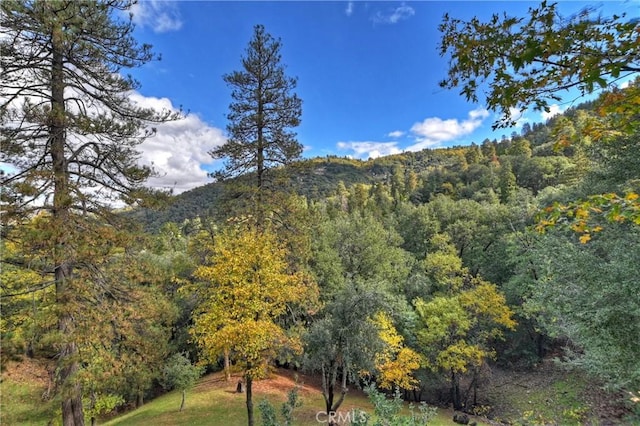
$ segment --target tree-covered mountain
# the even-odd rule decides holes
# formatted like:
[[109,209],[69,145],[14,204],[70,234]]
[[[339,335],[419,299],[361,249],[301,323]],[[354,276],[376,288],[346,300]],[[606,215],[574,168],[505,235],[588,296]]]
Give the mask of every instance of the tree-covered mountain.
[[[480,200],[496,197],[506,200],[517,187],[529,189],[535,195],[546,187],[575,182],[585,171],[579,146],[567,146],[566,134],[574,134],[581,118],[593,109],[593,102],[586,102],[568,110],[544,123],[525,124],[520,131],[496,140],[486,140],[466,146],[428,149],[365,160],[334,156],[330,156],[299,160],[285,167],[287,178],[279,184],[311,201],[319,201],[335,195],[341,186],[348,190],[358,184],[370,191],[377,185],[384,185],[395,191],[401,185],[408,190],[407,196],[417,203],[426,202],[435,195],[441,193],[457,199],[466,198]],[[216,181],[169,198],[168,204],[157,210],[141,209],[126,213],[142,222],[147,230],[156,231],[166,222],[178,223],[198,217],[219,217],[222,213],[219,206],[228,197],[233,198],[234,194]],[[281,168],[268,171],[276,177],[283,172]]]
[[[23,93],[46,96],[42,103],[1,104],[2,157],[20,170],[3,176],[0,280],[2,360],[37,358],[50,368],[48,399],[50,421],[62,415],[64,425],[82,425],[126,404],[139,405],[160,391],[158,385],[184,387],[168,379],[176,370],[199,372],[192,364],[239,372],[245,386],[248,426],[253,424],[252,384],[276,365],[303,369],[319,378],[327,417],[341,408],[351,387],[369,381],[384,389],[400,388],[395,396],[451,407],[468,413],[502,417],[491,394],[493,371],[535,370],[553,358],[584,375],[591,389],[600,389],[621,410],[613,417],[586,403],[552,415],[519,413],[508,419],[517,424],[592,424],[638,421],[640,394],[640,304],[638,280],[640,267],[640,78],[621,88],[606,81],[638,70],[639,23],[619,16],[590,19],[588,11],[566,21],[545,1],[527,19],[493,17],[492,25],[443,17],[443,52],[451,52],[449,78],[475,101],[478,79],[493,84],[487,107],[504,115],[496,126],[510,122],[512,109],[529,105],[542,110],[567,86],[592,92],[596,84],[607,88],[598,98],[543,123],[527,124],[509,136],[470,145],[410,152],[365,161],[334,157],[298,160],[302,147],[295,138],[300,102],[291,94],[296,79],[283,79],[277,43],[259,25],[242,62],[244,71],[226,76],[236,89],[229,117],[232,139],[213,154],[227,161],[222,180],[176,196],[160,211],[141,209],[117,212],[102,198],[108,196],[139,206],[156,198],[140,185],[152,170],[135,167],[135,146],[153,131],[144,132],[144,122],[171,120],[173,116],[137,108],[125,100],[135,82],[105,73],[148,61],[148,47],[133,42],[131,21],[111,21],[110,8],[129,7],[131,3],[2,2],[3,39],[11,84],[1,88],[16,100]],[[96,79],[81,98],[66,98],[81,72]],[[106,116],[69,106],[104,104]],[[540,80],[540,62],[551,66]],[[470,48],[479,42],[492,48]]]

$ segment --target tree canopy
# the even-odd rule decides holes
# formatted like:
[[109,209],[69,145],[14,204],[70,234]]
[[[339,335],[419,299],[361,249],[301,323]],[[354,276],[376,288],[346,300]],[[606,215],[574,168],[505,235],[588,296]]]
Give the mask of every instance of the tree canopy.
[[293,91],[297,84],[296,78],[288,77],[285,73],[285,68],[281,61],[281,41],[268,34],[263,25],[255,25],[253,35],[242,61],[242,69],[225,75],[224,79],[232,90],[232,102],[229,107],[230,111],[227,117],[229,121],[227,128],[228,138],[225,144],[215,148],[210,152],[213,157],[226,159],[224,170],[214,173],[214,176],[221,179],[251,172],[255,173],[255,186],[260,189],[266,182],[268,169],[286,164],[298,158],[302,152],[302,146],[296,139],[296,135],[291,129],[299,126],[302,109],[302,101]]
[[131,19],[122,19],[120,12],[129,8],[133,2],[128,0],[92,1],[9,1],[0,3],[0,41],[2,77],[0,109],[0,161],[10,164],[17,170],[1,176],[4,226],[19,227],[39,214],[40,236],[46,266],[39,271],[53,278],[59,336],[57,380],[62,397],[62,417],[64,425],[84,425],[81,382],[78,374],[83,360],[79,346],[83,344],[78,312],[92,304],[85,301],[101,301],[104,293],[102,266],[111,255],[117,234],[105,220],[115,220],[109,213],[113,202],[139,203],[147,192],[142,185],[153,170],[138,164],[139,154],[136,147],[154,131],[147,125],[177,118],[177,113],[141,107],[131,100],[131,92],[138,88],[138,82],[121,73],[128,68],[139,66],[155,58],[149,45],[137,43],[132,34],[134,28]]
[[483,22],[476,18],[465,21],[446,15],[439,27],[442,34],[439,50],[442,56],[449,56],[448,78],[439,84],[445,88],[460,88],[462,94],[467,100],[486,103],[488,109],[498,112],[501,116],[494,124],[494,128],[513,126],[520,113],[532,106],[536,110],[549,111],[550,102],[562,100],[560,94],[574,87],[584,94],[603,88],[629,74],[640,72],[640,36],[638,20],[623,14],[606,17],[596,14],[594,8],[586,7],[577,14],[567,17],[560,15],[557,4],[544,1],[538,7],[529,9],[529,17],[516,17],[494,14],[489,21]]
[[249,424],[253,425],[252,381],[266,376],[271,362],[284,351],[298,353],[302,350],[301,343],[295,334],[290,335],[278,320],[288,311],[290,305],[296,304],[311,307],[317,297],[315,284],[304,273],[291,271],[287,262],[285,249],[271,231],[262,231],[252,227],[231,229],[215,237],[208,262],[195,270],[195,277],[204,283],[203,299],[196,311],[192,332],[206,359],[214,363],[220,355],[226,351],[230,352],[242,368],[246,384],[246,396]]

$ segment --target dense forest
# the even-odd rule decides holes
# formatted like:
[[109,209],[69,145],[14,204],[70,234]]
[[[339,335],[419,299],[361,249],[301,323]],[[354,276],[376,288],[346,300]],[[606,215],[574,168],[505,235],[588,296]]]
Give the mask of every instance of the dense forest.
[[[295,80],[286,75],[279,56],[280,42],[258,24],[239,71],[223,76],[232,89],[227,142],[211,154],[226,161],[212,183],[175,196],[146,189],[142,184],[152,171],[136,164],[135,147],[149,134],[144,124],[181,119],[177,114],[141,109],[126,99],[135,82],[116,71],[152,60],[152,52],[132,39],[130,22],[113,20],[110,7],[126,7],[128,2],[7,2],[2,3],[3,50],[2,161],[16,166],[18,173],[2,176],[2,363],[30,358],[51,360],[51,386],[45,398],[55,400],[64,425],[80,425],[122,408],[137,406],[167,390],[188,388],[204,371],[240,372],[246,391],[248,422],[253,425],[252,383],[265,377],[274,365],[320,376],[326,414],[338,411],[350,388],[372,383],[383,392],[399,391],[404,400],[451,406],[460,411],[493,415],[484,397],[492,368],[523,372],[551,359],[585,376],[625,411],[619,422],[640,422],[640,202],[640,79],[621,87],[605,84],[622,72],[637,73],[640,50],[637,19],[580,17],[543,35],[552,38],[567,31],[592,50],[582,64],[568,58],[542,77],[535,74],[536,58],[552,61],[549,53],[519,49],[533,33],[521,31],[522,41],[492,33],[492,41],[513,69],[537,78],[538,89],[525,79],[510,79],[513,91],[489,93],[489,107],[506,115],[497,128],[510,124],[509,108],[530,104],[545,110],[544,99],[568,78],[587,92],[604,87],[596,97],[542,123],[528,123],[498,140],[398,154],[365,161],[333,156],[305,159],[294,132],[302,113]],[[483,31],[445,16],[442,49],[452,55],[450,74],[473,100],[471,73],[493,79],[492,88],[504,88],[504,72],[490,77],[464,54],[472,33],[481,39]],[[553,5],[542,4],[526,25],[544,25],[556,15]],[[570,55],[575,46],[549,45],[553,55]],[[501,65],[499,53],[481,59],[489,68]],[[517,22],[493,22],[502,30]],[[603,37],[609,47],[594,52]],[[97,103],[102,114],[86,114]]]

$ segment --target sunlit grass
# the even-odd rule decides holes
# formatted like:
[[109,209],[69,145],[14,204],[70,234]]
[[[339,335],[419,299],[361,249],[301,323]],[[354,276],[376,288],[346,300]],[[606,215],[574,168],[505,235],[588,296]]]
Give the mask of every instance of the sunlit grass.
[[[167,425],[175,426],[188,425],[193,426],[217,424],[229,426],[243,426],[247,424],[245,394],[235,393],[233,383],[223,387],[207,385],[212,376],[207,376],[193,389],[187,392],[185,410],[179,411],[181,396],[180,392],[172,392],[158,398],[135,410],[103,423],[107,426],[140,426],[145,425],[162,426]],[[299,394],[303,405],[294,411],[295,425],[308,426],[323,424],[316,419],[317,413],[323,410],[324,404],[323,398],[318,390],[305,389]],[[293,383],[281,389],[270,388],[270,392],[254,391],[254,412],[256,423],[260,425],[260,415],[257,404],[266,397],[276,408],[278,412],[282,403],[286,400],[286,393],[293,387]],[[342,413],[358,408],[372,414],[373,408],[365,395],[360,392],[354,391],[349,393],[341,408]],[[431,424],[438,426],[453,425],[451,410],[438,410],[438,416]],[[326,417],[321,415],[317,418],[326,421]]]
[[0,386],[0,425],[46,425],[49,420],[55,417],[55,408],[52,401],[44,401],[42,397],[44,389],[37,384],[22,381],[18,382],[11,378],[3,376]]
[[[194,388],[187,391],[185,409],[179,412],[181,393],[177,391],[168,393],[148,402],[139,408],[110,419],[104,419],[98,423],[102,425],[121,426],[133,425],[146,426],[191,426],[208,425],[243,426],[247,424],[245,393],[239,394],[235,392],[235,382],[225,382],[220,375],[209,375],[202,378]],[[41,383],[33,383],[23,380],[18,381],[4,375],[1,386],[0,425],[33,425],[60,424],[60,411],[54,401],[43,401],[42,396],[45,389]],[[286,393],[296,385],[292,378],[280,375],[263,382],[257,382],[254,391],[254,409],[256,424],[261,424],[258,403],[266,397],[280,413],[280,405],[286,400]],[[317,388],[303,384],[300,396],[303,405],[294,411],[295,425],[308,426],[323,424],[316,419],[317,413],[323,411],[324,403],[321,393]],[[373,415],[373,408],[365,395],[357,390],[351,390],[341,408],[342,413],[358,408]],[[437,426],[454,425],[451,411],[439,409],[437,418],[430,423]],[[327,417],[319,416],[320,421]]]

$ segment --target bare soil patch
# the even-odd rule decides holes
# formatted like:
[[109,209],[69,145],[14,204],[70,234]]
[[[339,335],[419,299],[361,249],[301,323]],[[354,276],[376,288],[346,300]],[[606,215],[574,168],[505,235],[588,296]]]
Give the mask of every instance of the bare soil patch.
[[[276,368],[266,379],[256,380],[253,383],[253,390],[257,393],[281,396],[285,398],[289,391],[298,385],[300,397],[321,394],[321,382],[319,377],[310,375],[297,371],[281,368]],[[216,372],[203,377],[195,389],[199,391],[203,391],[209,389],[221,389],[230,392],[235,393],[238,382],[244,380],[241,374],[232,374],[231,380],[227,381],[223,372]],[[350,388],[349,393],[363,394],[360,390]]]
[[48,388],[51,383],[49,370],[51,372],[52,365],[51,361],[39,359],[34,359],[26,357],[20,361],[7,361],[5,370],[2,373],[2,378],[8,378],[17,383],[35,385],[44,388]]

